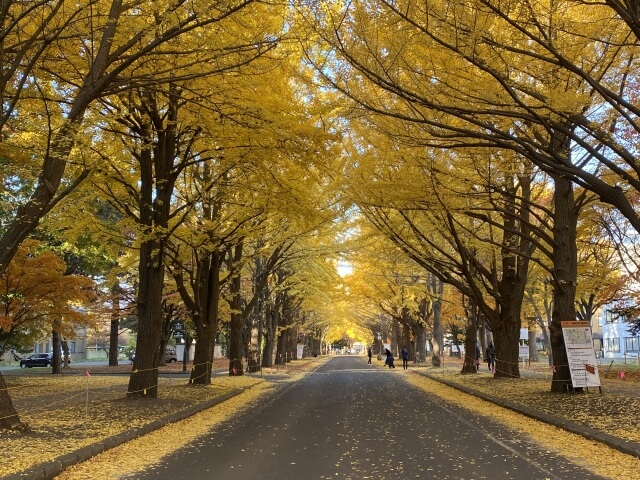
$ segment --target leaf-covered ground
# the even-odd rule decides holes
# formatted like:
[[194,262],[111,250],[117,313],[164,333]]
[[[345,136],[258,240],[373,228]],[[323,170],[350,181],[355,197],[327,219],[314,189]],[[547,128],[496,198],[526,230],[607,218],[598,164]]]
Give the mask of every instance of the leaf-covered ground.
[[[442,398],[446,401],[460,405],[474,414],[490,417],[492,421],[501,423],[506,427],[527,435],[533,440],[548,451],[562,455],[573,463],[580,465],[604,478],[615,480],[637,480],[640,469],[640,459],[626,455],[601,443],[593,441],[550,425],[534,420],[492,403],[463,393],[439,382],[427,378],[420,375],[408,375],[409,382],[425,391]],[[510,390],[517,382],[511,381],[504,384],[504,390]]]
[[[247,408],[271,388],[265,379],[286,377],[294,382],[296,374],[317,366],[323,359],[290,365],[287,371],[265,372],[263,378],[259,375],[238,377],[215,376],[211,387],[190,387],[182,380],[162,379],[159,400],[132,400],[124,397],[129,377],[66,375],[57,378],[50,375],[5,377],[10,382],[13,400],[26,407],[19,410],[22,419],[31,425],[31,434],[12,435],[10,442],[2,442],[6,460],[0,464],[0,476],[22,470],[137,425],[142,425],[176,410],[219,396],[234,389],[250,387],[242,394],[202,413],[105,453],[84,464],[73,467],[60,476],[59,480],[98,479],[115,479],[127,472],[134,472],[145,467],[224,421],[240,409]],[[510,427],[524,430],[551,450],[560,452],[608,478],[625,479],[637,478],[629,473],[640,471],[640,461],[574,435],[523,417],[476,398],[461,394],[457,391],[413,373],[420,370],[483,392],[589,425],[630,440],[640,441],[637,413],[640,403],[635,397],[639,384],[632,373],[627,375],[625,380],[603,378],[603,394],[596,388],[585,394],[549,394],[551,378],[542,368],[522,369],[522,379],[496,380],[486,371],[469,375],[459,375],[460,365],[450,361],[444,368],[436,369],[411,365],[407,372],[397,368],[392,373],[406,375],[407,380],[420,388],[494,419],[498,418]],[[127,455],[133,449],[137,455]]]
[[[640,399],[638,395],[640,384],[640,372],[637,367],[618,365],[611,369],[607,379],[604,375],[601,369],[602,392],[597,388],[591,388],[588,392],[556,394],[550,393],[552,376],[542,364],[520,369],[521,379],[494,379],[485,366],[478,374],[460,374],[461,365],[451,362],[443,368],[427,368],[423,370],[433,376],[463,385],[469,388],[523,405],[553,415],[569,419],[631,441],[640,442],[640,418],[637,413],[640,409]],[[620,379],[619,371],[625,371],[624,380]]]
[[[189,385],[186,378],[160,378],[158,399],[142,399],[126,398],[126,393],[129,380],[128,375],[97,375],[95,367],[93,374],[87,377],[82,370],[70,370],[61,375],[46,374],[44,369],[38,369],[39,374],[30,370],[23,375],[4,375],[12,398],[22,421],[29,425],[29,431],[24,433],[10,432],[10,441],[2,442],[3,460],[0,464],[0,477],[21,471],[135,427],[139,427],[165,417],[170,414],[239,389],[249,391],[264,392],[267,378],[296,378],[296,374],[315,365],[312,361],[293,361],[285,369],[264,371],[263,375],[257,374],[231,377],[215,375],[210,386]],[[252,399],[251,395],[240,394],[231,404],[225,400],[225,408]],[[131,370],[126,366],[112,368],[118,370]]]

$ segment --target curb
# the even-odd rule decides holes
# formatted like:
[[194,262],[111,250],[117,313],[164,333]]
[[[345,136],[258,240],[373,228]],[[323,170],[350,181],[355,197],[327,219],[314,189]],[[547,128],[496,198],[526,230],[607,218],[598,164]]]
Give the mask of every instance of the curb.
[[0,480],[51,480],[71,466],[88,460],[93,457],[108,450],[150,433],[168,424],[177,422],[232,398],[245,391],[247,388],[240,388],[216,398],[181,410],[137,428],[125,431],[61,456],[51,461],[43,463],[20,472],[0,477]]
[[625,454],[640,458],[640,443],[626,440],[606,433],[589,426],[582,425],[576,422],[543,412],[506,400],[494,397],[490,395],[472,389],[462,385],[421,372],[415,372],[420,375],[481,399],[511,410],[536,420],[552,425],[583,437],[590,440],[605,444]]

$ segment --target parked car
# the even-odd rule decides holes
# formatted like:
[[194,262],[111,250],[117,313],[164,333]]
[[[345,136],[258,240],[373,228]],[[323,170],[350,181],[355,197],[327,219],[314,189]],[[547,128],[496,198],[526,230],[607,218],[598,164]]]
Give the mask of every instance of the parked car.
[[53,363],[52,353],[37,353],[29,356],[20,360],[20,368],[45,367],[51,367]]
[[[165,352],[165,354],[164,359],[165,363],[172,363],[177,362],[177,357],[175,349],[171,348],[167,348]],[[132,363],[135,359],[135,351],[132,351],[129,356],[129,359]]]
[[165,363],[172,363],[177,362],[177,359],[176,350],[172,348],[167,348],[165,352]]

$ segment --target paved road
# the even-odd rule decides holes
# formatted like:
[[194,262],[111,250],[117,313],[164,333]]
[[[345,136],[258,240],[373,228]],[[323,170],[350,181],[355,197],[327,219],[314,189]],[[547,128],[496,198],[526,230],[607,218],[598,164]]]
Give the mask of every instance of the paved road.
[[487,479],[496,480],[519,479],[594,479],[598,477],[541,448],[519,435],[408,385],[402,378],[406,373],[400,368],[389,370],[367,365],[364,358],[344,356],[334,358],[299,382],[283,385],[261,403],[259,408],[242,412],[231,422],[166,458],[163,463],[128,479],[196,480],[205,479],[228,480],[266,480],[365,479],[388,480],[423,479]]

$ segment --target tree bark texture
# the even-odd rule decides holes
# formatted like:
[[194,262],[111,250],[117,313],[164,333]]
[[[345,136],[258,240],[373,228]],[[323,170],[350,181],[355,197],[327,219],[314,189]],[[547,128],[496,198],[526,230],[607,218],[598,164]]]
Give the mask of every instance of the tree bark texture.
[[118,346],[119,330],[120,308],[120,298],[121,294],[119,285],[117,281],[112,290],[112,306],[110,326],[109,347],[109,366],[118,366]]
[[469,303],[465,309],[466,316],[465,347],[465,351],[461,373],[464,374],[473,373],[477,373],[476,360],[477,330],[477,309],[475,303],[470,298]]
[[554,296],[551,325],[549,329],[553,358],[553,372],[551,392],[566,392],[572,389],[571,377],[561,324],[562,321],[575,321],[576,317],[575,306],[575,299],[577,272],[577,231],[578,209],[575,202],[572,182],[560,176],[554,176],[555,184],[554,198],[553,253],[553,278]]
[[444,341],[444,333],[442,327],[442,297],[444,290],[444,283],[431,274],[429,276],[429,290],[433,296],[433,327],[432,350],[431,363],[433,367],[441,367],[441,359],[443,351]]
[[159,358],[158,351],[160,344],[163,318],[162,311],[162,301],[164,281],[163,245],[161,241],[155,240],[150,240],[143,243],[140,250],[139,281],[139,288],[137,301],[138,323],[138,330],[136,352],[129,383],[128,396],[156,398],[158,391],[158,378]]
[[[244,352],[243,349],[243,332],[244,320],[241,307],[241,278],[239,274],[233,277],[230,282],[231,292],[231,299],[230,304],[231,310],[229,344],[229,376],[238,376],[244,374],[243,361]],[[236,249],[241,248],[241,246],[237,246]]]
[[13,404],[10,396],[8,387],[3,376],[0,371],[0,428],[8,430],[25,431],[29,426],[21,421]]

